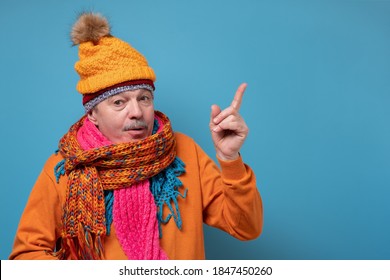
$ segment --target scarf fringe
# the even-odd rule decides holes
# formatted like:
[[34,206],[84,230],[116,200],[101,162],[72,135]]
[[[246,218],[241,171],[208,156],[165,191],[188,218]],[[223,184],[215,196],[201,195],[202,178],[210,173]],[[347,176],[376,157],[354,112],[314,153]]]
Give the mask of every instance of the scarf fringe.
[[[155,176],[151,178],[151,191],[153,195],[157,209],[158,207],[157,215],[159,231],[159,237],[162,238],[162,224],[167,224],[173,216],[175,222],[177,226],[181,231],[182,227],[182,221],[181,217],[177,197],[186,198],[188,190],[189,189],[185,189],[183,194],[178,190],[183,184],[177,177],[185,172],[185,164],[177,156],[170,166]],[[168,207],[169,213],[164,219],[163,214],[164,203]]]
[[64,159],[59,162],[58,162],[54,168],[54,173],[56,178],[56,182],[59,183],[59,180],[62,175],[65,175],[65,159]]
[[49,254],[62,260],[69,258],[75,260],[104,260],[104,250],[102,242],[103,237],[101,232],[95,235],[91,232],[89,228],[80,224],[78,226],[78,236],[73,237],[69,236],[65,237],[62,237],[61,244],[61,248],[57,251]]

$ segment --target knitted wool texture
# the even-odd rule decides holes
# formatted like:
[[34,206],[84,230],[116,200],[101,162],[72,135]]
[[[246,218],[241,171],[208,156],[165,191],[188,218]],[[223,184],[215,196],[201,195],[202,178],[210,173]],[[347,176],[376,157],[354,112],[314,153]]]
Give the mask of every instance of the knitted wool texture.
[[128,258],[134,260],[164,260],[169,258],[160,246],[159,231],[157,217],[157,207],[150,189],[150,183],[148,179],[135,184],[129,188],[125,188],[114,191],[114,206],[113,210],[114,216],[114,223],[117,237],[122,248]]
[[65,159],[64,168],[68,178],[67,196],[63,212],[62,249],[56,254],[65,258],[68,251],[76,259],[102,259],[102,237],[106,236],[104,190],[115,190],[123,188],[152,177],[168,167],[175,160],[175,141],[172,129],[168,118],[160,112],[156,111],[156,116],[160,118],[164,126],[161,131],[142,140],[134,142],[117,144],[86,150],[82,149],[77,139],[77,132],[83,124],[85,116],[73,125],[60,141],[59,146],[59,151]]
[[[113,212],[106,200],[106,220],[111,216],[109,212],[114,213],[114,221],[117,237],[127,257],[134,260],[156,260],[169,259],[160,246],[159,239],[159,232],[157,216],[157,207],[150,189],[150,184],[148,178],[142,181],[135,183],[130,187],[114,190],[114,203]],[[78,132],[77,137],[78,141],[83,149],[87,150],[113,144],[97,129],[97,127],[86,118],[83,125]],[[162,131],[163,125],[157,116],[154,125],[157,132]],[[110,227],[111,223],[106,221],[107,235]],[[107,192],[106,198],[109,194]]]
[[75,45],[79,45],[79,61],[75,63],[75,69],[79,75],[80,79],[77,85],[77,90],[82,94],[91,94],[98,91],[123,82],[137,80],[150,80],[154,82],[156,78],[153,69],[149,66],[145,57],[129,44],[115,37],[110,34],[110,27],[106,19],[99,14],[89,13],[84,13],[79,17],[78,21],[74,24],[72,32],[72,40]]

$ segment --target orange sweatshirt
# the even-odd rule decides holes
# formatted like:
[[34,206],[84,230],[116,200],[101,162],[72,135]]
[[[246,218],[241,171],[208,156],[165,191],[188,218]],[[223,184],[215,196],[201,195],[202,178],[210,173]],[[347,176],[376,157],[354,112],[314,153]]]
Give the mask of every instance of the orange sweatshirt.
[[[172,218],[166,225],[162,225],[162,237],[159,242],[170,259],[205,259],[203,228],[203,223],[220,229],[241,240],[249,240],[258,237],[262,231],[263,219],[262,201],[256,186],[255,176],[252,170],[242,162],[241,157],[233,161],[219,161],[221,170],[192,139],[182,133],[175,133],[177,144],[177,155],[185,164],[186,172],[179,177],[184,186],[178,189],[183,193],[185,189],[189,189],[186,198],[179,198],[178,202],[183,224],[182,229],[179,230]],[[54,174],[54,167],[63,158],[58,154],[50,157],[46,163],[33,188],[20,221],[10,259],[55,259],[52,255],[45,253],[54,251],[57,240],[61,237],[62,210],[66,197],[67,176],[61,176],[58,184]],[[115,232],[114,223],[112,223],[110,235],[104,238],[104,259],[127,259],[120,245]]]

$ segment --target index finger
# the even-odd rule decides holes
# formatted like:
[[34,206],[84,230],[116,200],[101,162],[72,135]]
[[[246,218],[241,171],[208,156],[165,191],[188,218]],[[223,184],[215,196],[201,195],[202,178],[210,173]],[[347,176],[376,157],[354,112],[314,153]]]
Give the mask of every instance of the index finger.
[[233,100],[231,104],[231,105],[234,109],[238,111],[240,108],[242,101],[243,95],[248,84],[244,83],[240,85],[237,90]]

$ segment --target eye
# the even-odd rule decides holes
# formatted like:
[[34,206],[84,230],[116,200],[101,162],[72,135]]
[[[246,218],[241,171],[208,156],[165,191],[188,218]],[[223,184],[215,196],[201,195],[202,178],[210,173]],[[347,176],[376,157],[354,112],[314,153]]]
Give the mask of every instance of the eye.
[[139,101],[146,105],[147,105],[151,104],[153,99],[151,95],[149,94],[144,94],[139,97]]
[[125,103],[125,99],[120,97],[121,96],[116,96],[111,100],[113,101],[111,101],[113,105],[118,106],[120,106],[124,104]]
[[122,105],[124,101],[122,100],[118,99],[116,100],[115,101],[114,99],[113,104],[117,106]]
[[118,110],[124,108],[126,105],[126,101],[125,99],[118,96],[118,97],[112,99],[111,102],[112,105],[114,109]]

